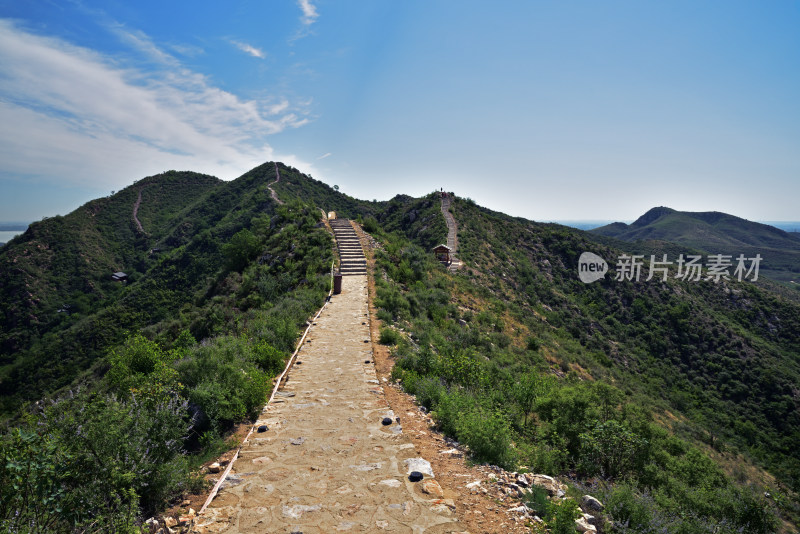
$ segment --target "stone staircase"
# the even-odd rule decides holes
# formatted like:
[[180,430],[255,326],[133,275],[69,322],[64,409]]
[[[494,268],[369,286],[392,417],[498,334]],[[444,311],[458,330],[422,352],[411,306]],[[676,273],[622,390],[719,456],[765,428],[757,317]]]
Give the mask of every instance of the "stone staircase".
[[441,202],[441,211],[445,219],[446,224],[448,228],[447,245],[451,250],[451,262],[448,267],[448,270],[455,271],[461,267],[461,261],[456,257],[458,241],[457,240],[457,226],[454,217],[449,211],[451,200],[450,195],[446,196],[443,196]]
[[366,260],[361,244],[355,231],[349,219],[341,219],[337,218],[329,221],[334,233],[340,257],[340,266],[339,271],[343,276],[350,275],[367,275]]

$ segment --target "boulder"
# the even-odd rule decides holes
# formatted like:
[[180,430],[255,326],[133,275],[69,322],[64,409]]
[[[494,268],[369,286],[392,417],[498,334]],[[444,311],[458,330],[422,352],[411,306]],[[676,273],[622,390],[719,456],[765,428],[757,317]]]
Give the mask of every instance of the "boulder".
[[585,517],[579,517],[575,522],[575,527],[576,531],[584,533],[587,532],[592,533],[596,533],[597,531],[596,527],[588,522]]
[[516,481],[518,485],[524,488],[527,488],[530,484],[530,483],[527,478],[524,474],[520,474],[516,476]]
[[591,511],[598,512],[602,512],[605,506],[597,499],[589,495],[584,495],[581,500],[581,508],[587,512]]
[[545,475],[535,474],[530,476],[529,480],[531,486],[538,486],[544,488],[551,497],[557,495],[560,488],[558,483],[552,477]]
[[219,463],[215,462],[211,464],[210,464],[208,468],[209,472],[212,473],[219,473],[221,469],[221,467]]

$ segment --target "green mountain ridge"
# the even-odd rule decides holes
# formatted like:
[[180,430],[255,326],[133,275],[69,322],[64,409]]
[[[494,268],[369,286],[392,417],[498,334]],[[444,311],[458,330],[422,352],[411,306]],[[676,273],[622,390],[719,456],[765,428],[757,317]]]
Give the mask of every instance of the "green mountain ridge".
[[631,224],[617,222],[589,231],[594,234],[630,242],[659,240],[673,243],[709,254],[725,254],[737,257],[740,253],[752,258],[755,254],[762,254],[764,274],[776,280],[785,281],[800,279],[800,237],[794,233],[720,212],[681,212],[665,207],[658,207],[650,210]]
[[[1,450],[31,450],[48,459],[47,442],[13,430],[42,410],[31,402],[60,399],[41,415],[39,436],[64,444],[83,439],[57,426],[67,416],[88,428],[128,407],[125,398],[146,399],[157,407],[182,398],[187,406],[163,416],[189,426],[182,450],[168,450],[153,469],[167,478],[147,489],[124,477],[108,480],[94,508],[132,522],[140,510],[153,511],[187,487],[167,472],[184,472],[198,454],[209,454],[220,436],[258,406],[306,318],[320,304],[329,286],[334,244],[320,222],[321,210],[358,220],[378,241],[376,285],[386,341],[395,345],[397,379],[433,412],[442,430],[468,445],[477,459],[572,477],[577,486],[608,496],[617,520],[636,517],[635,510],[664,522],[664,532],[703,532],[716,522],[753,526],[752,532],[794,531],[772,523],[772,513],[797,521],[800,460],[795,444],[800,433],[800,299],[795,292],[767,280],[712,283],[604,280],[588,285],[577,280],[578,258],[584,250],[609,258],[630,251],[672,254],[695,248],[668,240],[621,240],[619,235],[656,226],[706,225],[711,231],[742,220],[721,214],[678,218],[668,207],[650,212],[631,225],[613,224],[613,237],[508,216],[454,195],[451,209],[458,223],[461,270],[450,274],[433,260],[430,249],[447,238],[438,192],[417,199],[403,194],[381,202],[357,200],[287,166],[268,162],[229,182],[194,173],[172,171],[141,180],[108,198],[95,200],[67,215],[36,223],[0,251],[0,406],[12,425]],[[626,443],[631,458],[611,460],[603,438]],[[133,515],[122,517],[117,504],[136,494]],[[14,498],[0,493],[0,521],[11,511]],[[118,463],[111,441],[107,449],[121,472],[139,473],[139,467]],[[65,461],[95,462],[68,446]],[[62,482],[76,491],[87,483],[66,473]],[[127,283],[112,282],[110,273],[121,270],[130,275]],[[94,515],[88,515],[68,518],[73,525],[90,524]],[[14,475],[0,466],[0,482],[11,484]],[[284,205],[274,203],[266,186],[271,183]],[[140,194],[138,216],[143,232],[132,218]],[[539,393],[523,396],[525,383]],[[101,466],[80,472],[103,473]],[[615,532],[646,532],[632,527]]]

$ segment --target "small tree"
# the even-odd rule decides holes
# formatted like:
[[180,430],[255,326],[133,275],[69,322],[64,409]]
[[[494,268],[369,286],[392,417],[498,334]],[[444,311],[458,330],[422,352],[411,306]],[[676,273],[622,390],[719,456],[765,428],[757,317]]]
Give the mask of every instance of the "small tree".
[[613,478],[623,476],[634,468],[638,454],[643,448],[646,442],[625,426],[614,420],[609,420],[604,422],[598,422],[588,431],[580,435],[581,443],[581,463],[583,470],[589,474],[599,474]]
[[228,267],[232,270],[240,270],[244,268],[250,260],[256,256],[260,250],[260,243],[258,238],[248,229],[242,229],[233,236],[227,244],[223,245],[222,250],[228,260]]
[[537,399],[543,397],[550,391],[553,386],[552,377],[544,376],[534,370],[521,376],[515,387],[514,396],[522,410],[524,415],[524,424],[527,426],[530,414],[534,411]]

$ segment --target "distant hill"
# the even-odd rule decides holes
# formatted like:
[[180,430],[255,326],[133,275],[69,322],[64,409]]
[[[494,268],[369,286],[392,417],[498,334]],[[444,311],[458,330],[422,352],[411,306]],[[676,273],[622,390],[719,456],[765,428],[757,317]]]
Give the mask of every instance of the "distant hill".
[[735,257],[741,254],[751,257],[758,253],[762,256],[761,273],[779,281],[800,280],[800,235],[782,230],[769,225],[750,221],[731,215],[719,212],[680,212],[667,207],[655,207],[630,224],[615,222],[590,231],[594,234],[613,238],[628,242],[664,241],[680,245],[709,254],[729,254]]

